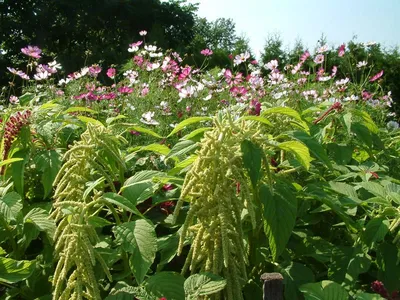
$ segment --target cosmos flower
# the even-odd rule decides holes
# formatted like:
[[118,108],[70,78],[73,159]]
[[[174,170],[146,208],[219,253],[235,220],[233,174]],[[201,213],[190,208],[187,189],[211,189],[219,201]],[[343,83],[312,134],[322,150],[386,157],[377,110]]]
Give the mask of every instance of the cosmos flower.
[[381,71],[376,74],[377,75],[372,76],[370,80],[368,81],[373,82],[377,80],[383,76],[384,72],[382,69]]
[[26,55],[31,57],[37,59],[41,58],[41,55],[40,55],[42,51],[39,47],[35,46],[28,45],[27,47],[21,49],[21,52]]

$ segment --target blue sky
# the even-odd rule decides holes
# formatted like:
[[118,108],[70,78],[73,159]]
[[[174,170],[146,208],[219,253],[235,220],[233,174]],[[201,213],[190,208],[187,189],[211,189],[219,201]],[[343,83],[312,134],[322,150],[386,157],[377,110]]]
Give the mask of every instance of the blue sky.
[[278,33],[282,37],[285,46],[291,47],[297,39],[301,39],[306,46],[312,51],[323,32],[328,38],[328,45],[338,45],[348,41],[357,34],[357,41],[362,42],[374,41],[381,43],[385,48],[390,48],[400,44],[400,0],[262,0],[189,0],[193,3],[199,3],[198,15],[212,21],[220,17],[231,18],[235,21],[237,34],[245,34],[249,38],[251,47],[257,56],[264,46],[266,37],[270,34]]

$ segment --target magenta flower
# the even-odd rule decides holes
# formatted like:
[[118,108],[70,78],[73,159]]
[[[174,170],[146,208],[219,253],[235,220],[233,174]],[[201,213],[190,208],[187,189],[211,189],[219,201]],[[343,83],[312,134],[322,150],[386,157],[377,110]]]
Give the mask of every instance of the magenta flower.
[[373,82],[377,80],[383,76],[384,71],[382,69],[381,71],[372,77],[372,78],[368,81]]
[[249,113],[250,115],[254,115],[259,116],[261,111],[261,103],[256,99],[255,99],[251,101],[249,107]]
[[106,71],[108,72],[106,73],[109,78],[114,79],[114,78],[116,74],[116,69],[114,68],[110,68]]
[[133,88],[128,87],[124,86],[119,88],[118,87],[118,91],[122,94],[129,94],[133,92]]
[[338,52],[338,56],[340,57],[344,56],[345,52],[345,44],[342,44],[339,49]]
[[32,46],[28,45],[27,47],[23,48],[21,48],[21,52],[26,55],[34,58],[37,59],[41,58],[41,52],[42,52],[40,48],[36,46]]
[[207,56],[211,56],[213,53],[213,51],[209,49],[204,49],[200,51],[201,54],[207,57]]
[[100,66],[96,65],[91,65],[93,66],[89,67],[89,72],[91,76],[96,77],[97,77],[97,76],[101,71],[102,70]]

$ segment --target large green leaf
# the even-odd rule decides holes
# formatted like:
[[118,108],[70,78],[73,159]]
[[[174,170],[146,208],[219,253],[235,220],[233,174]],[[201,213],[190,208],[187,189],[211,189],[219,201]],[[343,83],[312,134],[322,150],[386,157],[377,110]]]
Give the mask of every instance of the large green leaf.
[[122,196],[115,193],[109,192],[102,195],[103,202],[104,201],[111,204],[116,205],[121,208],[125,210],[133,213],[139,216],[143,216],[142,215],[138,210],[136,207],[136,202],[133,202]]
[[23,206],[21,197],[18,193],[14,192],[9,192],[11,193],[8,193],[4,196],[0,198],[0,216],[8,223],[12,221],[15,221],[20,214]]
[[163,155],[169,155],[167,154],[171,151],[170,150],[166,145],[160,144],[152,144],[141,147],[139,147],[139,149],[135,150],[135,152],[144,151],[150,151]]
[[398,247],[390,243],[385,242],[378,246],[377,257],[377,262],[379,270],[378,271],[378,280],[382,281],[387,290],[391,292],[397,290],[400,286],[400,265],[398,261]]
[[313,156],[317,158],[329,168],[332,169],[332,165],[324,147],[314,138],[309,135],[305,132],[301,131],[296,131],[290,134],[297,139],[304,143],[309,149]]
[[164,297],[168,300],[185,300],[185,295],[184,286],[185,278],[181,275],[177,273],[171,272],[160,272],[148,278],[144,284],[147,291],[154,295],[158,297]]
[[338,182],[330,181],[329,184],[332,189],[333,190],[341,194],[346,196],[350,199],[351,199],[354,204],[356,204],[361,203],[361,202],[358,197],[356,190],[355,190],[354,186],[342,182]]
[[282,253],[285,248],[294,227],[297,213],[297,200],[287,185],[277,184],[273,187],[273,191],[271,194],[271,190],[267,185],[263,184],[260,188],[259,195],[263,208],[264,229],[268,238],[271,250],[274,260],[277,260],[278,256]]
[[17,152],[13,155],[13,158],[22,158],[23,160],[13,163],[11,167],[12,172],[12,176],[15,189],[20,195],[24,195],[24,182],[25,166],[28,161],[29,157],[29,150],[25,149],[26,150],[21,150]]
[[246,120],[250,120],[259,122],[265,124],[269,126],[272,126],[272,124],[267,118],[260,116],[244,116],[240,119]]
[[210,121],[213,119],[209,117],[192,117],[183,121],[176,125],[174,129],[172,131],[167,137],[169,137],[173,135],[187,126],[193,124],[203,121]]
[[22,158],[9,158],[11,159],[7,159],[0,162],[0,167],[2,167],[4,165],[10,164],[16,162],[21,161],[24,159]]
[[279,114],[291,117],[292,118],[299,122],[302,128],[307,132],[309,132],[309,128],[306,122],[305,123],[299,113],[295,110],[291,108],[287,107],[275,107],[273,108],[267,109],[262,112],[262,116],[272,115],[275,114]]
[[62,163],[60,154],[54,150],[50,150],[43,153],[37,157],[36,161],[38,169],[42,172],[41,181],[43,185],[44,189],[44,199],[50,194],[55,177],[56,178],[57,174],[60,169]]
[[113,231],[116,237],[116,243],[120,244],[125,251],[131,253],[130,265],[137,282],[140,283],[144,280],[146,274],[153,262],[157,251],[157,239],[154,226],[150,221],[141,219],[140,220],[124,223],[113,228]]
[[368,128],[363,125],[359,123],[352,123],[351,129],[352,131],[357,137],[361,142],[369,148],[372,148],[372,144],[373,142],[372,138],[371,133]]
[[378,217],[369,221],[367,225],[363,234],[363,240],[368,247],[371,247],[373,242],[378,242],[382,241],[385,237],[389,230],[389,225],[390,225],[389,221],[383,218],[379,217]]
[[361,294],[357,294],[355,299],[358,300],[384,300],[386,299],[377,294],[363,293],[359,293]]
[[20,261],[14,260],[10,258],[0,257],[0,282],[11,284],[24,280],[31,276],[35,268],[36,261],[30,261],[24,260]]
[[284,280],[285,290],[284,288],[285,299],[290,299],[292,300],[301,299],[299,296],[299,287],[303,284],[315,281],[315,277],[313,273],[309,268],[302,264],[294,262],[292,262],[289,266],[284,269],[282,273]]
[[325,280],[321,282],[315,283],[311,283],[305,284],[300,287],[301,292],[303,292],[306,300],[348,300],[349,296],[345,289],[337,283],[332,281]]
[[291,152],[296,158],[307,170],[309,169],[311,160],[312,160],[310,155],[309,150],[303,143],[296,141],[286,141],[288,142],[283,142],[278,144],[278,147],[283,150]]
[[257,146],[249,140],[244,140],[241,144],[241,149],[243,157],[243,163],[250,177],[253,187],[256,188],[258,181],[260,177],[261,167],[262,156],[263,154],[261,148]]
[[162,172],[151,170],[144,170],[146,171],[141,171],[137,173],[133,176],[127,179],[122,187],[121,186],[122,195],[134,204],[138,204],[142,202],[152,196],[158,187],[158,183],[153,182],[153,177],[164,177],[167,175]]
[[162,138],[162,136],[161,136],[155,132],[147,128],[142,127],[138,126],[129,126],[128,130],[133,130],[138,132],[147,134],[158,138]]
[[198,148],[198,143],[195,142],[191,140],[182,140],[175,144],[169,153],[166,157],[166,159],[177,157],[180,161],[184,159],[185,159],[185,154],[192,152],[197,148]]
[[184,284],[184,288],[186,297],[185,299],[190,300],[197,300],[200,296],[204,296],[214,294],[224,289],[226,285],[226,280],[219,276],[209,273],[202,273],[198,274],[195,274],[186,279]]
[[49,216],[48,212],[43,209],[39,208],[34,208],[28,212],[25,216],[24,219],[24,223],[30,223],[34,224],[36,228],[40,231],[43,231],[47,233],[50,238],[52,240],[56,229],[56,225],[54,220],[49,218]]

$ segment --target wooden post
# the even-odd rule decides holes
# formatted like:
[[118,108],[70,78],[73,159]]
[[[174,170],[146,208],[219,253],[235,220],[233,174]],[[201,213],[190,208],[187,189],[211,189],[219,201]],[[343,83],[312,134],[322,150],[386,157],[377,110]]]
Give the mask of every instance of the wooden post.
[[283,300],[283,276],[279,273],[265,273],[261,275],[261,280],[264,281],[263,288],[263,300]]

